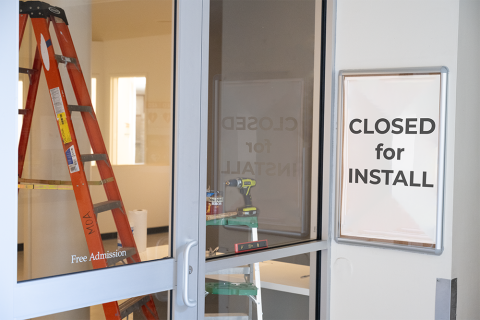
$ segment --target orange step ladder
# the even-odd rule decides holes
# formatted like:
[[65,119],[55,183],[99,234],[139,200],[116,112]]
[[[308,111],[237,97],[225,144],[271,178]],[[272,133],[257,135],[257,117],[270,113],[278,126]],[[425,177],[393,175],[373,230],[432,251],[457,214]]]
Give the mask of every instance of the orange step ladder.
[[[20,68],[19,72],[29,74],[30,82],[25,108],[18,111],[24,116],[19,144],[18,166],[19,189],[27,179],[22,179],[23,169],[42,66],[44,71],[51,98],[65,157],[69,170],[71,182],[40,180],[43,185],[51,186],[43,189],[65,189],[65,184],[74,192],[86,240],[90,254],[106,257],[97,220],[97,214],[106,211],[112,212],[118,233],[126,254],[127,263],[136,263],[141,262],[115,177],[100,130],[69,30],[66,16],[64,10],[40,1],[20,1],[19,38],[21,44],[28,17],[30,16],[37,45],[32,69]],[[119,320],[136,310],[141,308],[146,318],[154,320],[159,319],[152,295],[129,299],[119,306],[117,301],[103,304],[106,320]],[[105,191],[108,200],[97,204],[92,203],[89,186],[84,170],[84,162],[96,161]],[[74,128],[71,119],[71,112],[80,112],[89,138],[93,154],[81,154],[78,146]],[[68,105],[58,67],[58,63],[65,63],[78,105]],[[91,260],[94,269],[106,268],[126,259],[113,256],[105,259]],[[55,54],[49,30],[50,21],[53,24],[62,55]],[[36,181],[27,181],[32,188]]]

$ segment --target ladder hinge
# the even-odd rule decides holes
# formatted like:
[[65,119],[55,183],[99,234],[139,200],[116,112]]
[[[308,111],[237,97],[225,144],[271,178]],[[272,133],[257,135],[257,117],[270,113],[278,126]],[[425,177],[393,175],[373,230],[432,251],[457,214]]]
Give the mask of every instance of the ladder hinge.
[[29,75],[34,73],[38,70],[32,69],[19,67],[19,73],[27,74]]
[[37,72],[37,70],[33,69],[31,69],[19,67],[19,73],[27,74],[29,78],[30,83],[31,81],[31,77],[33,73]]
[[73,63],[78,71],[80,71],[77,64],[77,59],[76,59],[72,57],[68,57],[61,55],[55,54],[55,58],[58,64],[59,63],[64,63],[66,67],[68,63]]

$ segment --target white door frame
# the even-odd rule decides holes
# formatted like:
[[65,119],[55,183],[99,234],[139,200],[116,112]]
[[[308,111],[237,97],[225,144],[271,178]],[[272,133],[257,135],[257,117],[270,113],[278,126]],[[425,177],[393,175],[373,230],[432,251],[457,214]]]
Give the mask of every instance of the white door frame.
[[18,106],[17,97],[18,68],[19,54],[19,31],[11,32],[19,29],[18,1],[13,0],[2,3],[4,15],[0,22],[0,28],[11,31],[4,32],[4,41],[0,55],[0,92],[4,105],[11,108],[4,108],[0,123],[0,142],[5,156],[0,158],[0,173],[2,180],[0,187],[0,198],[2,202],[2,217],[5,231],[0,233],[0,241],[3,245],[4,262],[0,268],[0,284],[0,305],[4,312],[6,319],[14,319],[14,290],[17,285],[17,220],[17,191],[15,187],[17,183],[17,169],[13,170],[18,164],[18,148],[17,141],[13,138],[17,129],[18,113],[15,106]]
[[[311,320],[315,318],[316,306],[320,307],[320,319],[328,319],[328,303],[329,287],[328,274],[329,254],[328,249],[330,245],[328,240],[311,240],[295,244],[256,252],[252,252],[204,261],[203,250],[199,254],[198,299],[197,319],[203,319],[205,312],[204,296],[205,292],[205,273],[276,259],[307,253],[311,253],[310,268],[311,282],[310,308],[309,312]],[[201,49],[202,53],[201,66],[201,133],[200,168],[204,168],[200,173],[200,198],[206,194],[206,181],[208,129],[208,111],[209,35],[210,13],[210,0],[202,0],[203,4],[202,41]],[[321,225],[323,230],[317,230],[317,217],[312,215],[312,234],[318,235],[319,239],[328,239],[330,188],[330,144],[331,138],[330,115],[330,96],[327,92],[325,101],[323,138],[325,146],[323,152],[323,159],[314,158],[314,162],[323,161],[323,181],[321,181],[323,192],[320,206],[319,199],[312,199],[312,205],[323,212]],[[336,5],[333,1],[325,0],[327,11],[322,13],[322,0],[316,0],[316,32],[321,31],[322,25],[322,14],[327,15],[326,39],[323,45],[333,50],[334,30],[332,30]],[[200,249],[206,247],[206,210],[200,210],[198,228]],[[333,52],[326,51],[326,56],[325,75],[325,92],[331,89],[332,83],[330,77],[332,70]],[[321,41],[320,33],[317,33],[315,41],[315,67],[316,77],[321,78],[320,66],[322,62],[320,57]],[[313,138],[314,152],[318,153],[320,135]],[[312,197],[316,194],[318,181],[314,178],[312,190]],[[319,93],[315,92],[315,105],[320,106],[321,97]],[[317,270],[317,252],[321,252],[321,261]],[[314,116],[320,117],[320,110],[315,109]],[[321,283],[320,291],[311,290]],[[316,292],[320,292],[320,297],[316,297]],[[318,175],[318,170],[312,173]]]

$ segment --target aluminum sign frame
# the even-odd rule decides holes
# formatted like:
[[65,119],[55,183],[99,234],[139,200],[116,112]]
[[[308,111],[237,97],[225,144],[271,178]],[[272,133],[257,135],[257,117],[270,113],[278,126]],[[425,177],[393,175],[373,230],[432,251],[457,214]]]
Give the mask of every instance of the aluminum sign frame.
[[[357,70],[340,70],[338,78],[337,128],[336,139],[336,166],[334,183],[337,185],[331,190],[335,190],[335,207],[334,238],[337,243],[403,250],[437,255],[441,255],[443,251],[444,198],[445,182],[445,158],[446,136],[446,114],[448,73],[449,71],[447,67],[442,66],[440,67],[406,68],[396,69],[379,69]],[[435,243],[433,247],[425,247],[412,245],[402,241],[374,239],[372,238],[347,238],[341,236],[341,221],[343,174],[343,162],[344,133],[345,127],[344,120],[344,110],[345,106],[344,91],[344,84],[346,77],[353,76],[389,76],[396,75],[400,76],[423,75],[433,75],[437,73],[440,77],[439,131],[438,140],[437,171],[437,200]]]

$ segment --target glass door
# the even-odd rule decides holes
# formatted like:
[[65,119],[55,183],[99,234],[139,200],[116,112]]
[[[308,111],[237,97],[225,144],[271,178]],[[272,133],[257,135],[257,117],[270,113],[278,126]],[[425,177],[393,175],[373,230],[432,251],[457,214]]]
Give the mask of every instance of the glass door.
[[83,1],[51,0],[50,4],[10,0],[4,6],[5,17],[0,24],[8,31],[5,44],[13,49],[0,52],[4,102],[15,107],[5,110],[0,130],[2,145],[9,156],[1,159],[3,215],[6,231],[0,235],[8,262],[2,270],[0,293],[4,319],[194,319],[198,313],[197,283],[204,261],[199,244],[199,218],[205,205],[200,192],[203,173],[199,164],[201,155],[201,110],[202,4],[197,1],[152,0],[118,1],[89,0]]
[[204,292],[204,303],[198,310],[198,318],[213,319],[312,319],[326,316],[325,308],[321,308],[321,293],[325,288],[325,272],[320,272],[326,260],[322,250],[327,248],[326,241],[322,241],[322,216],[322,180],[323,141],[329,141],[323,130],[323,107],[325,79],[325,47],[326,1],[308,0],[210,0],[203,17],[209,24],[208,34],[204,33],[204,47],[208,49],[208,61],[204,61],[203,87],[206,97],[202,109],[207,119],[202,123],[206,141],[202,159],[207,175],[204,182],[206,201],[205,212],[200,221],[200,251],[205,250],[205,278],[199,280],[199,301]]

